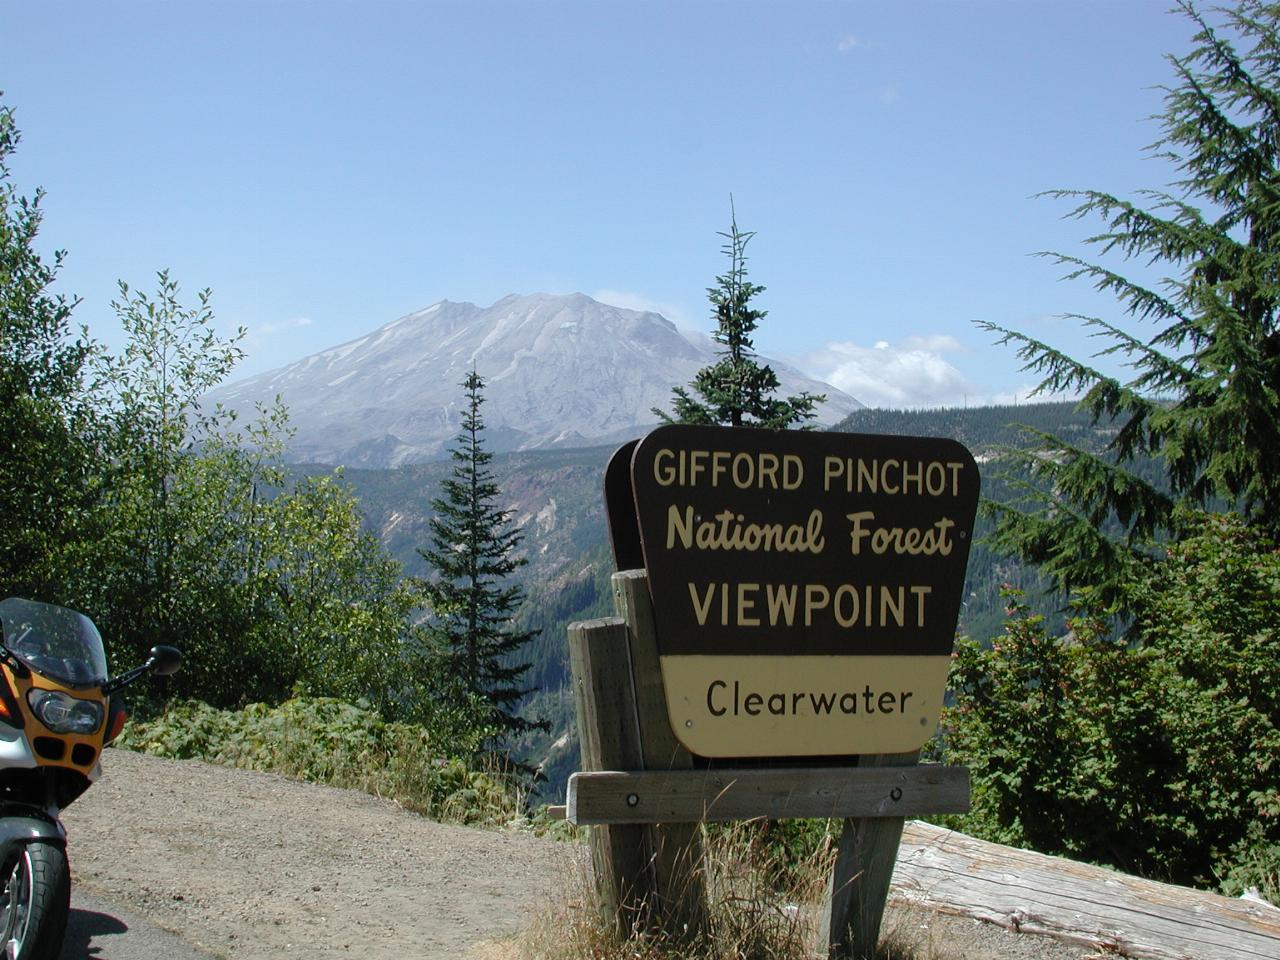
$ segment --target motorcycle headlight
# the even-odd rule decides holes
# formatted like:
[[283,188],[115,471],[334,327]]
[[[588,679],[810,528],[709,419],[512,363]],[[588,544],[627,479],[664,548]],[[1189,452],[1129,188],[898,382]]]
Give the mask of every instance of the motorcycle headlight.
[[28,701],[36,717],[54,733],[92,734],[100,727],[103,717],[103,709],[100,703],[78,699],[59,691],[32,689],[28,692]]

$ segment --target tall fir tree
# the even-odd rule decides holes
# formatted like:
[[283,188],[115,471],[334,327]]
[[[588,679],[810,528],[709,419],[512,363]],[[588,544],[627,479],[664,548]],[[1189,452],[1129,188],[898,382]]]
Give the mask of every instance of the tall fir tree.
[[[1280,705],[1276,698],[1280,453],[1280,4],[1242,1],[1205,17],[1189,1],[1178,5],[1195,32],[1189,53],[1169,58],[1173,71],[1153,151],[1176,168],[1173,185],[1126,199],[1098,191],[1056,193],[1074,200],[1076,216],[1101,218],[1093,259],[1050,253],[1074,275],[1117,297],[1130,322],[1156,328],[1138,333],[1100,318],[1081,318],[1132,371],[1119,378],[1020,333],[995,328],[1043,378],[1042,389],[1084,392],[1082,407],[1114,437],[1102,457],[1046,432],[1032,432],[1033,445],[1010,454],[1024,477],[1024,501],[996,508],[995,545],[1030,561],[1077,597],[1070,636],[1058,638],[1016,601],[1006,632],[987,647],[961,643],[950,682],[956,698],[942,737],[950,760],[971,768],[974,809],[959,828],[985,838],[1106,863],[1177,883],[1220,885],[1233,896],[1249,885],[1276,899],[1280,857],[1275,760],[1280,754]],[[1134,258],[1163,277],[1153,282],[1126,277],[1123,260]]]
[[520,661],[520,653],[538,633],[516,629],[512,621],[524,592],[508,578],[528,561],[514,553],[523,537],[511,524],[511,513],[497,506],[500,489],[489,466],[493,455],[483,447],[483,379],[473,370],[462,383],[466,405],[450,456],[454,464],[451,476],[442,481],[443,496],[432,500],[431,548],[418,551],[435,574],[422,585],[431,614],[425,631],[434,680],[461,703],[479,703],[483,714],[476,721],[503,736],[546,727],[545,722],[532,722],[515,714],[517,705],[530,691],[519,682],[532,664]]
[[[1040,391],[1084,392],[1081,404],[1097,422],[1115,422],[1118,430],[1103,457],[1041,432],[1024,450],[1009,452],[1018,471],[1031,476],[1020,503],[991,507],[998,523],[993,545],[1041,567],[1064,590],[1083,591],[1106,610],[1122,603],[1124,581],[1171,540],[1182,539],[1197,508],[1228,508],[1273,537],[1280,535],[1280,4],[1242,0],[1212,24],[1190,1],[1177,4],[1196,29],[1190,53],[1169,57],[1176,81],[1166,89],[1161,135],[1150,149],[1180,174],[1168,189],[1142,191],[1134,201],[1099,191],[1054,191],[1050,195],[1075,201],[1074,218],[1099,217],[1105,226],[1089,240],[1104,257],[1109,254],[1168,271],[1158,283],[1139,283],[1106,264],[1067,254],[1046,254],[1069,268],[1068,278],[1084,278],[1115,296],[1130,320],[1158,325],[1154,335],[1143,337],[1101,318],[1077,317],[1108,345],[1098,354],[1122,357],[1134,375],[1115,377],[1015,330],[982,324],[1016,346],[1026,368],[1041,374]],[[1146,459],[1159,463],[1162,477],[1151,483],[1136,466]]]
[[717,325],[712,337],[724,348],[717,363],[699,370],[690,385],[701,399],[695,399],[685,387],[673,388],[672,413],[656,408],[652,411],[666,423],[707,424],[785,429],[816,417],[816,405],[826,397],[805,392],[795,396],[775,397],[781,383],[770,366],[760,364],[754,352],[752,335],[768,312],[753,307],[750,302],[766,288],[748,280],[745,249],[755,233],[739,231],[731,204],[731,231],[718,234],[727,240],[722,249],[730,262],[729,268],[707,291]]

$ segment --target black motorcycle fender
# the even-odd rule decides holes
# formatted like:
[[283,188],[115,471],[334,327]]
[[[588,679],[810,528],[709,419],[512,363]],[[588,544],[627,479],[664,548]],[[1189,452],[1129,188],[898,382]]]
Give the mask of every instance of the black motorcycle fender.
[[65,848],[66,836],[65,830],[59,821],[31,815],[3,816],[0,820],[0,864],[9,862],[14,853],[25,844],[37,841],[46,842]]

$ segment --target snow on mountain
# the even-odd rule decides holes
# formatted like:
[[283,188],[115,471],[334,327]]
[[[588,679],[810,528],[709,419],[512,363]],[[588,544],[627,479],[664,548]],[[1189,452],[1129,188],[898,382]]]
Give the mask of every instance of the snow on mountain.
[[[587,446],[638,436],[657,421],[651,408],[669,409],[672,386],[687,384],[697,370],[715,360],[717,346],[707,336],[683,332],[659,314],[612,307],[581,294],[559,295],[511,295],[488,307],[443,301],[393,321],[367,335],[286,366],[215,389],[205,398],[252,417],[255,405],[283,397],[295,429],[289,456],[298,461],[383,467],[438,458],[457,433],[463,392],[460,384],[473,365],[486,382],[483,410],[487,448],[496,451],[552,446]],[[778,373],[785,395],[805,390],[826,395],[819,422],[831,425],[862,406],[857,400],[788,366],[764,358]]]

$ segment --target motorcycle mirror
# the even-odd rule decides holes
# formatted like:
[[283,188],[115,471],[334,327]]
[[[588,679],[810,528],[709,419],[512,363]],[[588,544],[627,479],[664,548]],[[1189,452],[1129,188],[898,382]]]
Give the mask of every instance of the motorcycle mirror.
[[152,673],[158,676],[168,676],[177,672],[181,664],[183,655],[181,651],[175,647],[164,645],[160,645],[150,648],[148,664]]

